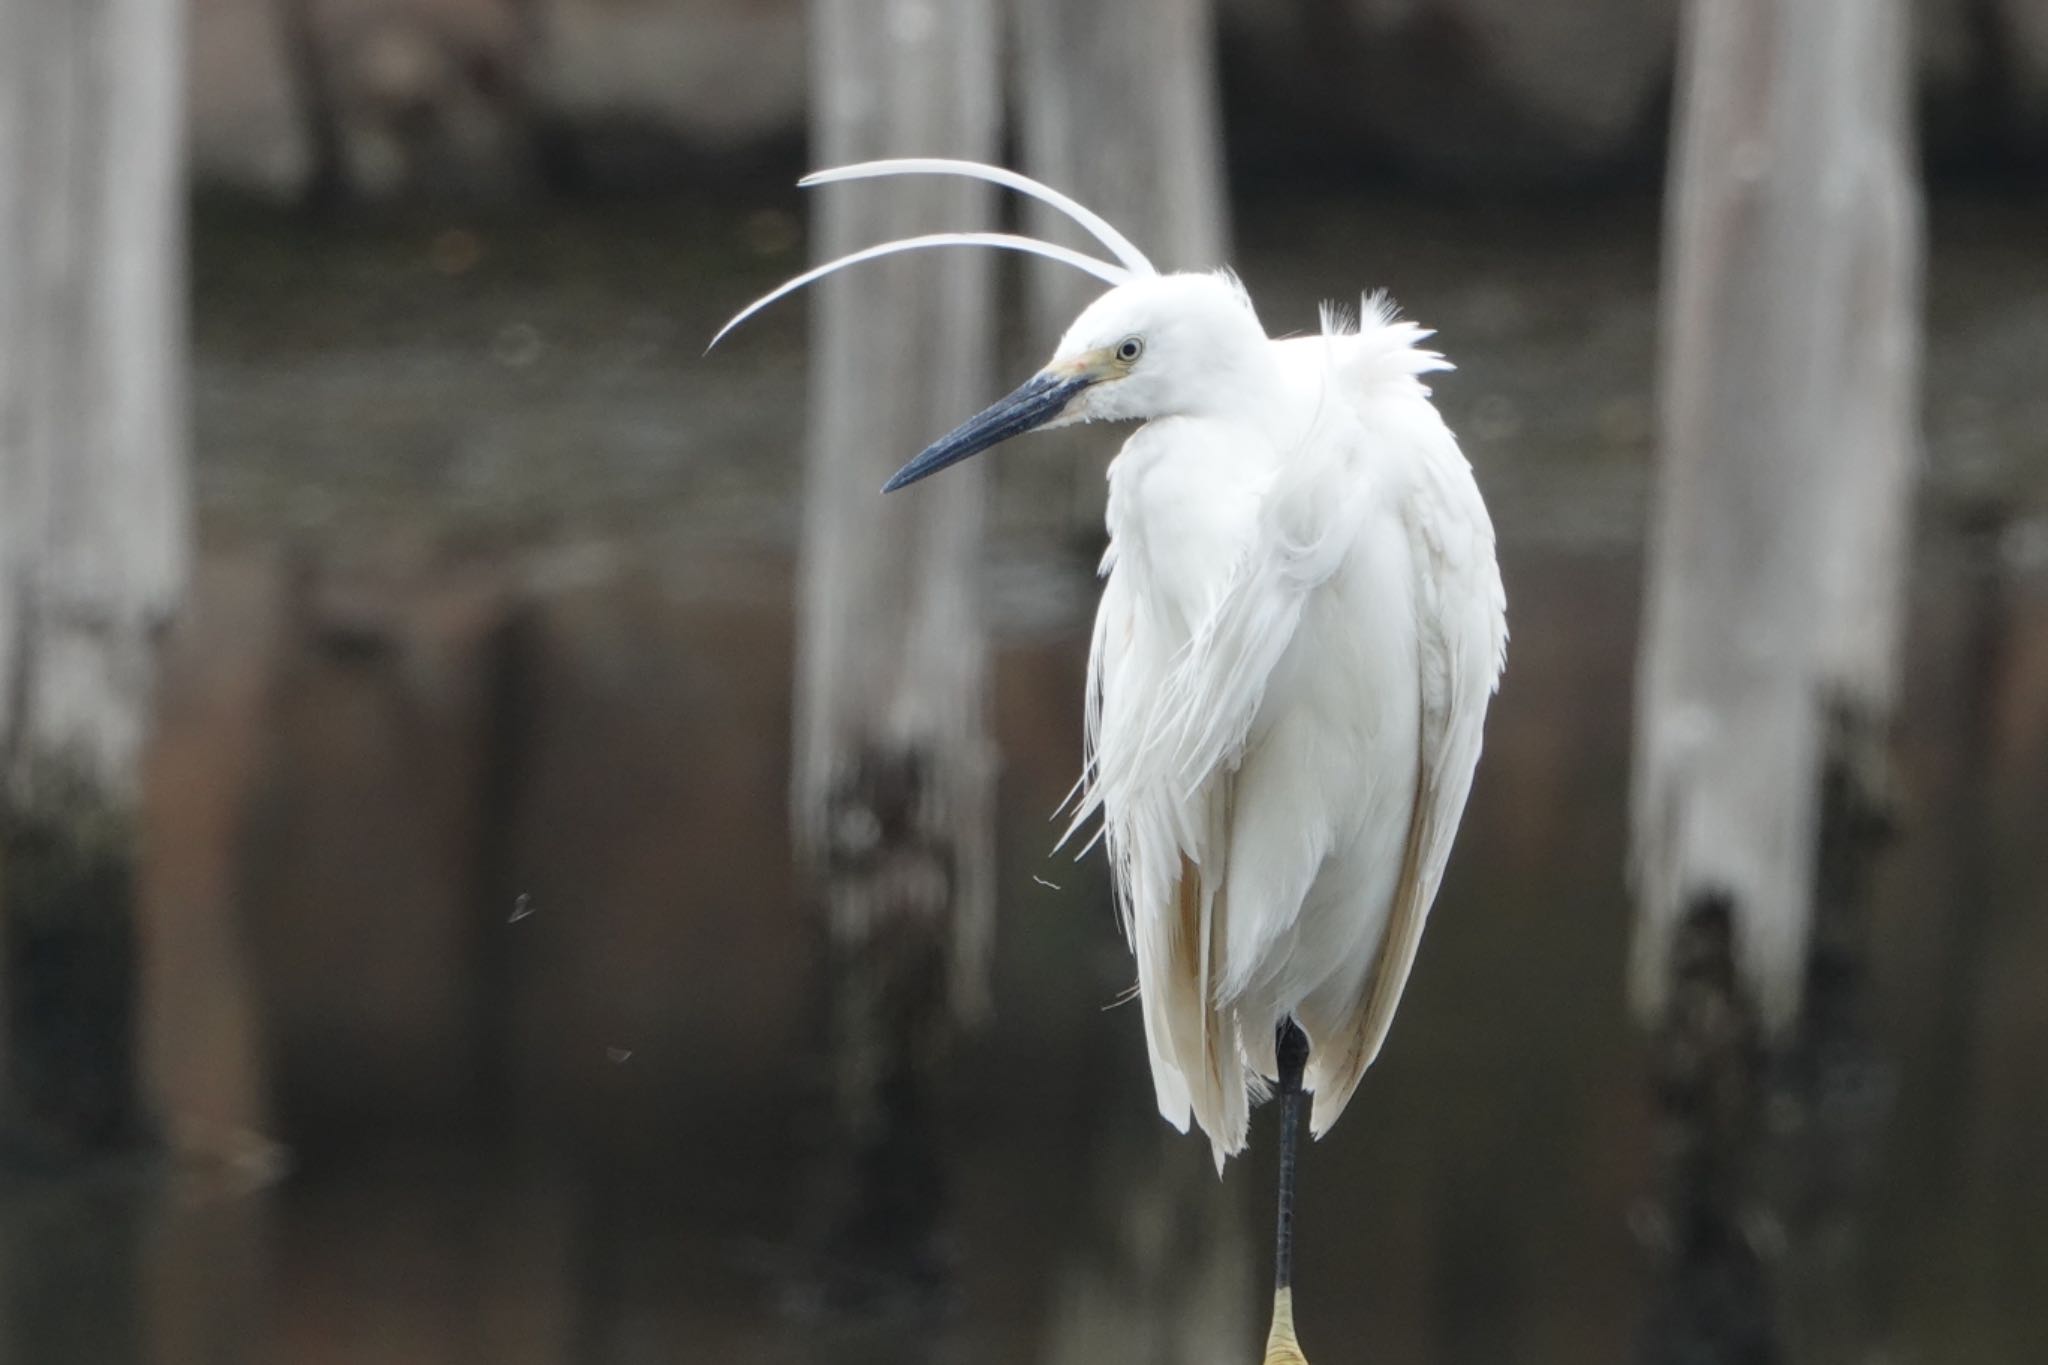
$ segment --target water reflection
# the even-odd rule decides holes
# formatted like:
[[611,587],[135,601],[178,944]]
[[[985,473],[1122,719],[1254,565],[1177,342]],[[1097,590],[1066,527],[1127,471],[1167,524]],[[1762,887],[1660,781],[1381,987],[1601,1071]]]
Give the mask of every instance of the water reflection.
[[[11,1360],[538,1362],[1235,1361],[1253,1358],[1263,1313],[1270,1134],[1218,1183],[1200,1142],[1176,1137],[1152,1116],[1137,1015],[1113,1006],[1130,974],[1094,866],[1046,862],[1046,812],[1066,787],[1079,623],[1009,642],[999,695],[1008,810],[997,1022],[960,1062],[947,1102],[946,1290],[855,1315],[804,1310],[803,1185],[818,1087],[805,1041],[806,933],[777,879],[779,771],[754,772],[781,734],[778,704],[725,705],[783,672],[783,634],[758,618],[616,584],[538,613],[513,856],[533,909],[472,930],[507,937],[489,966],[506,1088],[493,1098],[457,1084],[485,1048],[454,1008],[478,983],[423,984],[400,960],[449,934],[391,923],[321,938],[331,956],[272,955],[273,994],[339,975],[334,998],[381,999],[380,970],[429,995],[371,1031],[278,1009],[272,1053],[299,1168],[264,1194],[234,1197],[176,1180],[9,1194],[4,1266]],[[1574,1361],[1620,1356],[1636,1314],[1638,1263],[1627,1220],[1645,1173],[1638,1051],[1620,1002],[1623,708],[1635,605],[1628,557],[1546,550],[1510,554],[1522,650],[1413,998],[1352,1122],[1307,1154],[1301,1231],[1304,1332],[1323,1358]],[[1887,1039],[1904,1078],[1885,1224],[1874,1249],[1902,1338],[1949,1360],[2025,1360],[2045,1330],[2030,1289],[2043,1271],[2038,993],[2025,990],[2048,963],[2020,828],[2042,805],[2048,730],[2008,689],[2039,684],[2048,661],[2048,584],[2032,583],[2004,618],[2012,659],[1988,694],[1968,692],[1963,568],[1937,546],[1922,588],[1906,781],[1916,815],[1888,879],[1880,971]],[[418,724],[388,695],[382,704],[288,712],[288,729],[342,727],[310,756],[280,734],[266,786],[270,831],[298,855],[259,880],[268,935],[290,937],[405,871],[345,864],[388,816],[308,802],[335,748],[378,753],[377,730]],[[1946,1067],[1956,970],[1972,974],[1971,1069]],[[1947,897],[1989,830],[2001,871],[1981,904]],[[1986,791],[1984,819],[1959,830],[1927,810],[1962,786]],[[665,717],[661,696],[681,686],[722,726]],[[1961,740],[1988,715],[2002,738],[1988,755]],[[372,694],[418,686],[395,676],[354,683]],[[1922,970],[1961,951],[1963,968]]]
[[[796,331],[711,380],[675,353],[724,299],[684,298],[675,319],[610,335],[653,251],[608,272],[590,241],[570,239],[579,271],[464,275],[473,296],[406,327],[341,311],[285,341],[246,291],[209,305],[200,402],[210,538],[196,611],[180,637],[151,802],[166,844],[151,874],[157,1073],[192,1127],[176,1170],[0,1188],[0,1348],[34,1365],[752,1362],[1229,1362],[1254,1360],[1264,1313],[1271,1133],[1219,1183],[1200,1141],[1174,1136],[1153,1116],[1137,1013],[1113,1006],[1131,979],[1098,864],[1047,860],[1049,814],[1073,777],[1087,573],[1014,506],[992,560],[1004,825],[996,1020],[954,1063],[942,1104],[941,1288],[847,1313],[819,1303],[805,1226],[819,1149],[815,930],[791,886],[784,829],[789,658],[786,463],[761,454],[797,430]],[[1467,337],[1445,404],[1486,407],[1476,454],[1504,517],[1515,650],[1461,843],[1393,1041],[1340,1131],[1305,1154],[1299,1285],[1303,1339],[1318,1361],[1576,1362],[1623,1357],[1643,1298],[1630,1211],[1648,1176],[1640,1046],[1622,1007],[1624,794],[1649,289],[1648,216],[1638,209],[1515,258],[1507,232],[1437,223],[1402,260],[1412,310]],[[1970,1364],[2048,1358],[2048,1179],[2048,931],[2037,839],[2048,802],[2048,575],[1955,520],[1937,497],[1917,578],[1902,772],[1907,828],[1885,871],[1877,927],[1877,1025],[1900,1086],[1870,1256],[1899,1358]],[[268,1125],[293,1149],[289,1178],[249,1194],[206,1172],[237,1130]],[[1358,240],[1247,260],[1304,299]],[[366,311],[421,282],[364,248],[335,258]],[[290,554],[265,533],[290,487],[325,499]],[[2024,329],[1987,293],[1942,324],[1965,338]],[[445,483],[475,495],[430,513]]]

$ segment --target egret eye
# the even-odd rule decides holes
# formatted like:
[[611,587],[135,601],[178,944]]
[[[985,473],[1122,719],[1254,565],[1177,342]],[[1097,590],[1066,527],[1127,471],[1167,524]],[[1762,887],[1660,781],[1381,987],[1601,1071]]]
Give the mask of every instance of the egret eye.
[[1134,363],[1143,352],[1144,344],[1140,337],[1131,336],[1124,339],[1117,347],[1114,353],[1117,360],[1126,365]]

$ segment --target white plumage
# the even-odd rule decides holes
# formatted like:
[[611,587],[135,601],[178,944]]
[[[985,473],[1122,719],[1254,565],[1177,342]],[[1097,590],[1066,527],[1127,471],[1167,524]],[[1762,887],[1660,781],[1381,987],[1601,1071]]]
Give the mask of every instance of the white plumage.
[[882,487],[886,494],[1031,429],[1086,421],[1143,423],[1110,464],[1110,542],[1087,675],[1087,753],[1068,837],[1099,816],[1136,965],[1158,1111],[1183,1132],[1200,1123],[1218,1163],[1243,1149],[1251,1101],[1271,1077],[1280,1092],[1280,1196],[1268,1365],[1305,1365],[1293,1332],[1292,1229],[1296,1113],[1303,1088],[1315,1095],[1310,1132],[1327,1133],[1385,1041],[1449,857],[1507,646],[1507,611],[1486,503],[1420,377],[1449,366],[1381,299],[1369,299],[1356,326],[1325,308],[1321,336],[1271,341],[1234,275],[1160,274],[1128,238],[1057,190],[977,161],[893,160],[818,172],[805,185],[886,176],[971,176],[1029,194],[1091,231],[1115,262],[1010,233],[934,233],[876,245],[813,268],[740,312],[718,335],[793,289],[863,260],[940,246],[1025,251],[1089,271],[1111,287],[1078,316],[1039,375],[935,441]]
[[1037,376],[912,459],[884,488],[897,489],[1032,428],[1103,419],[1142,422],[1111,464],[1105,582],[1094,630],[1087,696],[1087,757],[1070,834],[1099,815],[1133,952],[1158,1108],[1178,1128],[1200,1124],[1220,1165],[1245,1145],[1249,1106],[1271,1078],[1283,1088],[1281,1223],[1271,1361],[1296,1361],[1289,1282],[1294,1094],[1305,1084],[1318,1136],[1339,1118],[1382,1045],[1413,964],[1478,761],[1485,713],[1505,661],[1505,606],[1491,523],[1465,458],[1430,401],[1421,376],[1448,367],[1383,300],[1369,300],[1357,325],[1326,308],[1320,336],[1270,340],[1243,289],[1228,272],[1160,274],[1124,236],[1080,205],[1013,172],[973,163],[912,158],[819,172],[806,184],[903,174],[971,175],[1034,196],[1072,217],[1117,259],[1108,262],[1048,243],[1001,233],[942,233],[878,245],[810,270],[743,311],[726,330],[771,300],[847,264],[928,246],[997,247],[1034,253],[1089,271],[1113,287],[1081,313]]
[[1419,344],[1427,334],[1374,301],[1354,328],[1327,309],[1322,336],[1270,342],[1235,282],[1216,276],[1165,276],[1150,284],[1158,298],[1103,297],[1077,323],[1059,352],[1084,351],[1094,336],[1134,334],[1158,308],[1203,312],[1206,326],[1241,329],[1243,349],[1196,410],[1157,417],[1132,436],[1110,467],[1109,548],[1090,661],[1088,766],[1078,818],[1100,813],[1134,950],[1158,1107],[1179,1128],[1198,1122],[1221,1159],[1242,1149],[1255,1078],[1273,1076],[1275,1029],[1292,1016],[1310,1037],[1311,1130],[1320,1136],[1338,1118],[1384,1039],[1445,866],[1478,755],[1484,714],[1503,661],[1506,631],[1492,527],[1467,465],[1418,376],[1446,365]]

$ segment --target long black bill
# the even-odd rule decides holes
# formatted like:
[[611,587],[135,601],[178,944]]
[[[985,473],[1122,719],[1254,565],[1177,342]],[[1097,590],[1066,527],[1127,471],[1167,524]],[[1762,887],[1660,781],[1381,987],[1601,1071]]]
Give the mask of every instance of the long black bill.
[[883,493],[893,492],[1057,417],[1078,392],[1095,381],[1088,376],[1064,377],[1042,372],[1002,399],[937,440],[897,472],[883,485]]

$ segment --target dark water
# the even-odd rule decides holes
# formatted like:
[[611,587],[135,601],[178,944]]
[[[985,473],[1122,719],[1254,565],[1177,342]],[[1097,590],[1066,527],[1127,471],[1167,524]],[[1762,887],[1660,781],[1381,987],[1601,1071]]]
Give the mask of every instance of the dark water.
[[[257,1121],[291,1148],[290,1177],[249,1193],[215,1133],[169,1176],[0,1189],[0,1359],[27,1362],[394,1362],[1248,1362],[1262,1331],[1271,1134],[1218,1182],[1202,1149],[1153,1117],[1136,1012],[1112,1007],[1130,979],[1097,864],[1048,860],[1045,817],[1072,780],[1090,583],[1025,474],[1011,473],[989,557],[1004,812],[995,1014],[953,1065],[943,1118],[941,1288],[850,1317],[812,1312],[798,1236],[818,1147],[814,931],[790,882],[783,829],[794,451],[802,430],[801,310],[787,310],[708,362],[696,354],[720,317],[797,259],[785,199],[756,205],[580,210],[504,226],[440,221],[314,231],[218,215],[202,220],[197,414],[206,560],[176,658],[151,801],[164,854],[152,888],[160,1067],[175,1111]],[[1643,203],[1475,208],[1298,200],[1253,206],[1241,227],[1243,271],[1274,328],[1311,325],[1317,295],[1385,282],[1462,365],[1438,387],[1501,522],[1514,643],[1468,819],[1395,1037],[1339,1131],[1306,1155],[1297,1288],[1305,1343],[1318,1363],[1622,1360],[1644,1295],[1639,1200],[1651,1169],[1640,1041],[1623,1002],[1625,773],[1653,322],[1655,213]],[[1877,1023],[1896,1103],[1867,1247],[1888,1360],[1965,1365],[2048,1360],[2048,915],[2038,836],[2048,812],[2047,264],[2038,206],[1959,203],[1940,208],[1931,301],[1930,466],[1901,737],[1903,834],[1884,870],[1874,931]]]

